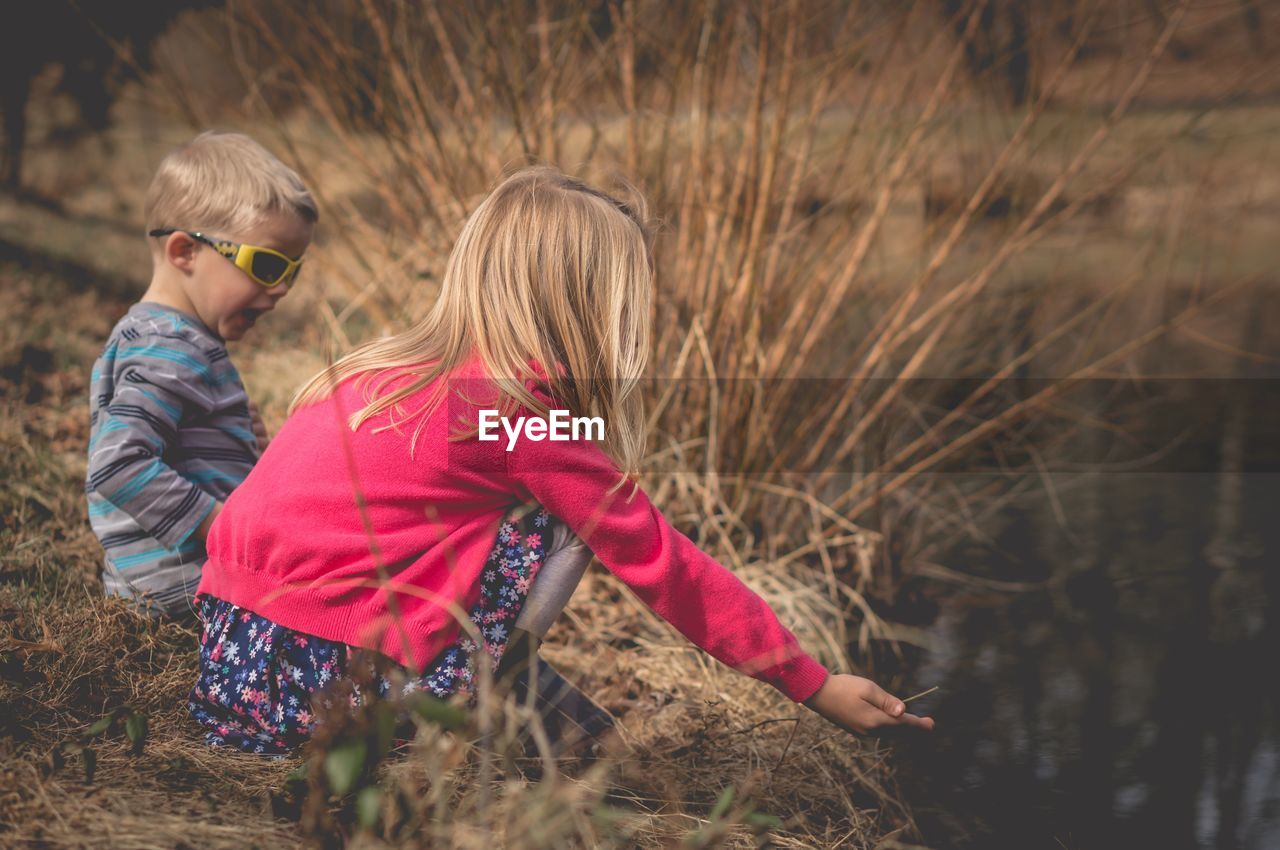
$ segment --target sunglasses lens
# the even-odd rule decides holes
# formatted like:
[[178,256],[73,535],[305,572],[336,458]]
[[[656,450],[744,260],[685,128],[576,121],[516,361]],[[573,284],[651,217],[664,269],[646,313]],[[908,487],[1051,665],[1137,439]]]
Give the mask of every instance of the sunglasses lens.
[[253,257],[251,266],[253,275],[264,283],[271,285],[277,284],[288,267],[288,262],[280,256],[262,251],[256,251]]

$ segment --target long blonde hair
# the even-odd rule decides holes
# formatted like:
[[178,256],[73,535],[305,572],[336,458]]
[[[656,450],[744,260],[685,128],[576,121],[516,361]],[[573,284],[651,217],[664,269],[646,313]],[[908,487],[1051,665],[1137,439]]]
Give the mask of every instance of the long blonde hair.
[[[468,218],[449,258],[439,299],[427,316],[405,332],[361,345],[310,380],[295,396],[288,411],[327,397],[343,379],[360,375],[367,405],[349,417],[352,430],[383,411],[390,411],[391,428],[418,417],[411,441],[412,448],[428,415],[445,397],[444,380],[419,409],[403,416],[401,402],[477,354],[498,388],[502,405],[509,410],[517,403],[545,415],[548,408],[522,384],[531,357],[545,368],[549,393],[575,416],[600,416],[606,424],[603,448],[625,473],[637,470],[645,444],[644,409],[638,386],[648,358],[654,268],[646,204],[636,192],[624,202],[547,166],[519,170],[501,182]],[[407,375],[412,379],[388,391],[389,386]]]

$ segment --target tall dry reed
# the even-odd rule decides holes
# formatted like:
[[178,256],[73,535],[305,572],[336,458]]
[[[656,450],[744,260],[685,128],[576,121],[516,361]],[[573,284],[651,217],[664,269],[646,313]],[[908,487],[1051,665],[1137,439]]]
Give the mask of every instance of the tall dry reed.
[[[1159,17],[1128,18],[1108,3],[1047,3],[1016,43],[1001,43],[997,25],[1009,4],[851,4],[810,0],[568,3],[420,4],[331,2],[323,15],[285,3],[230,3],[225,34],[246,95],[236,112],[274,133],[317,186],[332,221],[327,296],[317,302],[334,350],[402,327],[427,308],[459,223],[504,170],[535,160],[606,182],[619,173],[648,192],[663,220],[652,387],[654,487],[700,514],[703,541],[738,561],[767,537],[786,563],[836,554],[844,580],[865,586],[874,528],[938,485],[921,474],[969,468],[990,458],[997,438],[1076,382],[1125,357],[1133,345],[1204,309],[1198,301],[1074,356],[1062,352],[1097,328],[1100,312],[1135,293],[1134,280],[1067,281],[1067,296],[1032,329],[1007,327],[1008,313],[1030,317],[1052,281],[1020,280],[1015,265],[1046,237],[1122,199],[1133,170],[1180,136],[1176,125],[1144,147],[1113,143],[1193,4],[1174,3]],[[1015,59],[1033,65],[1025,103],[1009,107],[1001,95]],[[1014,400],[1006,390],[1032,363],[1041,374],[1068,379]],[[1081,55],[1111,54],[1107,88],[1081,93],[1100,62],[1082,66]],[[1073,133],[1052,157],[1042,147],[1065,126]],[[963,391],[928,378],[978,378]],[[772,517],[763,530],[745,518]]]

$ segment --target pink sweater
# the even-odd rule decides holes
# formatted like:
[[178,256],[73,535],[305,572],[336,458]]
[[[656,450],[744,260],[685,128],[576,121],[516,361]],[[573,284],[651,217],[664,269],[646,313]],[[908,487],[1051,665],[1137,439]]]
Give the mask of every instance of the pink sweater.
[[[451,380],[451,397],[428,417],[411,459],[409,441],[415,423],[375,433],[385,414],[351,432],[346,418],[365,403],[351,380],[344,382],[330,399],[301,409],[287,420],[246,480],[228,498],[208,537],[208,557],[198,591],[229,601],[288,628],[353,645],[379,650],[404,665],[421,669],[458,636],[458,624],[479,598],[480,575],[504,514],[520,502],[536,501],[574,530],[601,562],[646,604],[699,647],[732,668],[771,684],[797,703],[807,699],[823,685],[828,671],[805,652],[763,599],[671,525],[643,493],[627,483],[610,493],[620,472],[594,442],[519,439],[509,453],[505,432],[498,441],[447,442],[446,419],[461,415],[474,424],[478,407],[496,407],[493,385],[482,379],[475,360],[454,375],[466,379],[465,399],[456,391],[464,383]],[[422,400],[410,398],[403,410],[414,411]],[[378,566],[385,568],[390,580],[379,580]],[[511,416],[533,416],[523,407]]]

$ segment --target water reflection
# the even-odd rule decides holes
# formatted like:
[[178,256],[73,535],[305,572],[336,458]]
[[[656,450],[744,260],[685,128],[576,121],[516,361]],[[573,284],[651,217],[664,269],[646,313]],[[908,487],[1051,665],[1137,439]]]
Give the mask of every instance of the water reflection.
[[1241,475],[1230,553],[1223,555],[1218,475],[1106,475],[1092,483],[1056,476],[1061,507],[1073,518],[1093,516],[1086,532],[1065,533],[1048,505],[1009,512],[994,545],[953,553],[948,561],[973,573],[1045,581],[1044,589],[1014,594],[968,589],[947,593],[930,631],[938,649],[919,658],[906,687],[943,686],[920,706],[940,720],[933,741],[899,741],[901,775],[930,847],[1102,848],[1107,847],[1232,848],[1251,850],[1280,847],[1280,745],[1275,655],[1280,643],[1275,612],[1278,574],[1266,557],[1280,550],[1274,506],[1280,505],[1280,474]]

